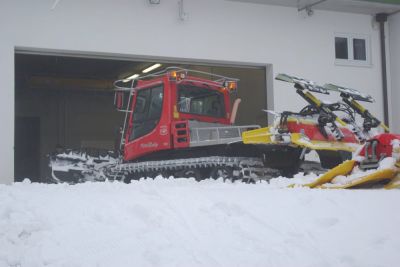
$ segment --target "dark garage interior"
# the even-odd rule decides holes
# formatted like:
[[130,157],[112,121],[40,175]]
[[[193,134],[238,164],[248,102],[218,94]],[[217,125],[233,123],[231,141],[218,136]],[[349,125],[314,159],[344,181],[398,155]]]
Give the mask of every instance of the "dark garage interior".
[[152,65],[156,62],[163,64],[155,72],[170,66],[174,66],[203,71],[239,78],[238,91],[232,98],[240,97],[242,101],[237,118],[236,124],[252,124],[267,125],[266,115],[261,110],[267,108],[266,85],[266,70],[262,67],[234,66],[215,66],[202,64],[173,62],[121,60],[85,57],[46,55],[15,53],[15,139],[14,143],[15,155],[15,181],[21,181],[25,178],[29,178],[33,182],[46,182],[49,175],[48,162],[48,155],[58,148],[95,148],[113,150],[118,136],[118,130],[123,120],[123,114],[116,111],[113,105],[113,82],[117,79],[123,79],[136,73],[141,74],[142,70]]

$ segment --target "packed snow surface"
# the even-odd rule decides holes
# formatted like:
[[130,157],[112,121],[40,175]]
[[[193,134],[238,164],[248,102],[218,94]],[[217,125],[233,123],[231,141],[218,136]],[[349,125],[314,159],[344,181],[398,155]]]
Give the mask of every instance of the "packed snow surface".
[[283,178],[272,183],[244,184],[210,180],[199,182],[189,179],[167,179],[157,178],[125,184],[117,182],[91,183],[72,185],[63,184],[51,185],[30,183],[26,181],[9,186],[0,185],[0,266],[162,266],[363,266],[400,266],[400,213],[397,206],[400,201],[400,190],[325,190],[298,188],[284,188],[285,183]]

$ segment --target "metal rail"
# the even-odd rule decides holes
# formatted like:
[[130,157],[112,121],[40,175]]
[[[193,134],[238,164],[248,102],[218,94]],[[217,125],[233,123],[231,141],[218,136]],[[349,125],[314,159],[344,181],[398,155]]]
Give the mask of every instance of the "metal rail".
[[225,144],[233,142],[242,141],[242,133],[250,129],[258,129],[261,127],[258,125],[246,125],[242,126],[228,126],[206,127],[195,127],[190,129],[190,146],[199,146],[221,144]]
[[[173,67],[168,67],[158,72],[157,72],[143,76],[139,76],[139,77],[128,82],[123,82],[124,79],[116,80],[114,83],[115,90],[120,91],[133,90],[138,88],[135,85],[135,81],[141,80],[145,80],[162,76],[169,72],[174,71],[185,73],[186,76],[190,76],[190,74],[194,74],[192,76],[201,78],[200,75],[205,75],[210,77],[206,80],[210,80],[212,82],[201,81],[206,84],[213,85],[223,85],[223,82],[228,81],[232,81],[236,82],[240,80],[239,79],[221,75],[211,73],[202,71],[188,69],[177,67],[171,66]],[[197,80],[183,79],[186,81],[193,81],[198,82]],[[118,84],[130,84],[130,86],[122,86]]]

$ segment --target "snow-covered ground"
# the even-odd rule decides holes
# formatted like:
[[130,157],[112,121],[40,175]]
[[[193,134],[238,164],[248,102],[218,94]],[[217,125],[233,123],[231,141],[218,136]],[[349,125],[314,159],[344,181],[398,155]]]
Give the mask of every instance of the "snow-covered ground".
[[48,185],[44,184],[18,183],[11,186],[0,185],[0,266],[172,266],[363,266],[400,266],[400,213],[398,209],[400,190],[315,190],[300,188],[289,189],[281,187],[287,183],[284,179],[277,179],[270,185],[266,183],[254,184],[224,183],[220,180],[207,180],[199,183],[189,179],[156,179],[126,184],[116,182]]

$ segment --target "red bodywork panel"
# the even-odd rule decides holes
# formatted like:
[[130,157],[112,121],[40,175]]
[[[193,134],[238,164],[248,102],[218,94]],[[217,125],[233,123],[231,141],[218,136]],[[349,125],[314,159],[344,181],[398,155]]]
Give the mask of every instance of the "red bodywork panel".
[[[135,93],[132,99],[132,104],[128,109],[132,111],[130,114],[127,130],[125,134],[124,161],[131,161],[158,151],[189,147],[190,139],[189,120],[194,120],[204,122],[224,124],[230,124],[230,104],[229,91],[217,83],[195,77],[188,77],[180,81],[170,80],[168,74],[148,81],[139,80],[135,89]],[[187,83],[196,86],[219,91],[223,96],[226,116],[220,118],[186,113],[182,113],[177,110],[177,104],[178,96],[177,87],[180,83],[184,84]],[[137,94],[140,90],[144,90],[163,83],[163,95],[161,116],[157,124],[153,130],[143,136],[133,140],[128,140],[133,130],[133,125],[135,120],[133,112],[135,108],[137,99]]]
[[184,121],[174,121],[172,122],[171,133],[173,137],[173,147],[176,148],[182,148],[189,147],[190,141],[190,131],[187,120],[182,120]]
[[[288,121],[288,124],[287,122],[289,132],[294,133],[298,133],[303,132],[310,140],[317,141],[335,141],[335,139],[332,135],[328,135],[328,138],[325,138],[320,131],[316,124]],[[348,128],[342,128],[339,128],[345,137],[340,141],[344,142],[351,143],[358,143],[358,141],[355,136]]]
[[[376,150],[375,152],[379,159],[382,155],[389,157],[393,156],[392,155],[392,150],[393,148],[391,142],[396,139],[400,141],[400,134],[383,133],[374,137],[370,140],[368,141],[370,142],[374,140],[378,141],[378,145],[376,146]],[[359,155],[364,156],[365,156],[365,146],[364,146]],[[369,146],[368,150],[368,154],[371,155],[372,151],[372,146]]]

